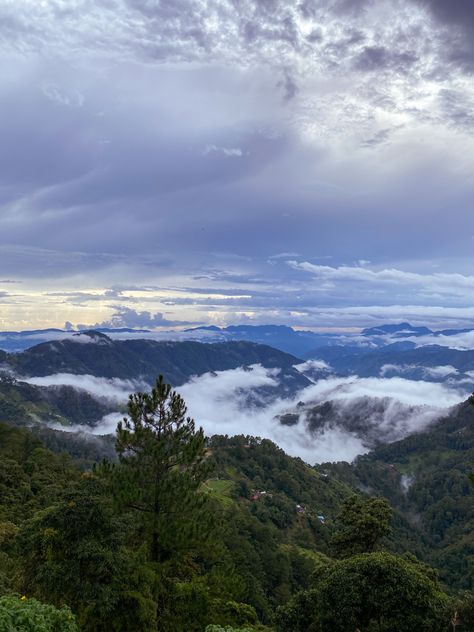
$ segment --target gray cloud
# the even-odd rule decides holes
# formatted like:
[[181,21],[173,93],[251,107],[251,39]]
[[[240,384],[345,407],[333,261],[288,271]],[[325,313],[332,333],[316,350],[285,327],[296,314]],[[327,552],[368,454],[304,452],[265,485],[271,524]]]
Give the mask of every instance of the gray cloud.
[[472,37],[474,30],[474,8],[471,0],[458,0],[451,2],[446,2],[442,0],[412,0],[417,4],[426,8],[439,24],[447,28],[446,35],[447,42],[444,48],[445,59],[448,63],[463,68],[470,74],[474,67],[474,46]]
[[358,55],[355,64],[356,68],[365,71],[376,71],[380,69],[391,69],[396,72],[405,72],[414,64],[418,61],[418,57],[415,53],[408,51],[403,52],[395,51],[391,51],[382,46],[366,46]]
[[[154,329],[160,327],[164,327],[200,324],[187,321],[176,321],[165,318],[163,313],[152,313],[148,311],[143,311],[139,312],[130,308],[125,306],[118,305],[114,307],[115,311],[109,320],[94,324],[93,327],[129,328],[137,328]],[[88,325],[78,324],[76,328],[85,329]]]
[[[333,268],[350,267],[359,259],[374,261],[373,272],[392,268],[424,275],[428,266],[441,265],[469,277],[474,227],[472,170],[474,89],[464,66],[453,59],[468,47],[459,21],[469,22],[469,5],[462,3],[447,16],[439,3],[341,0],[333,3],[321,0],[252,2],[111,0],[32,3],[21,0],[0,7],[5,72],[0,80],[0,247],[2,274],[23,281],[24,297],[7,318],[28,322],[38,315],[25,304],[43,299],[60,310],[60,322],[98,322],[117,303],[139,313],[173,311],[162,318],[168,322],[204,321],[210,318],[313,322],[318,309],[326,320],[333,309],[388,306],[386,286],[372,283],[356,296],[349,279],[325,279],[308,285],[299,272],[273,253],[297,252],[307,262],[330,256]],[[426,289],[418,285],[420,306],[468,309],[461,293],[430,284]],[[407,305],[406,279],[399,276],[391,305]],[[118,286],[159,288],[148,293],[120,290]]]
[[474,7],[470,0],[457,0],[454,2],[446,2],[443,0],[417,0],[422,4],[428,7],[433,12],[436,17],[445,23],[454,24],[470,28],[474,27]]

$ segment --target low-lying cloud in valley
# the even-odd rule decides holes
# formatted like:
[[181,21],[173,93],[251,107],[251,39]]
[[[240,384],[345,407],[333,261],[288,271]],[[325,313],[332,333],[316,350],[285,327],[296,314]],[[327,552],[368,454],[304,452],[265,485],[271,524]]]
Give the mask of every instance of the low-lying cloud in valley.
[[[195,377],[177,389],[186,401],[189,413],[204,430],[206,434],[251,435],[271,439],[291,455],[298,456],[311,463],[345,460],[350,461],[379,442],[393,441],[425,428],[450,408],[465,399],[465,393],[452,385],[410,380],[399,377],[386,378],[330,377],[301,390],[291,399],[275,396],[269,404],[265,389],[278,387],[280,370],[255,366],[205,374]],[[44,377],[27,379],[29,383],[44,386],[67,384],[84,390],[98,398],[106,398],[123,406],[130,392],[147,386],[125,380],[98,378],[90,375],[58,374]],[[118,412],[106,416],[92,429],[94,434],[114,433],[118,420],[124,415]],[[279,421],[283,415],[292,415],[292,424],[284,424]]]
[[395,375],[411,374],[415,371],[420,373],[422,377],[428,378],[443,379],[449,376],[455,376],[459,374],[459,370],[450,365],[439,366],[435,367],[428,367],[410,364],[399,365],[395,364],[386,364],[381,367],[380,374],[383,377],[389,377]]
[[149,389],[148,385],[141,381],[124,380],[117,378],[108,378],[98,377],[91,375],[79,375],[67,373],[62,373],[41,377],[22,378],[23,381],[36,386],[70,386],[85,391],[97,399],[110,401],[119,404],[126,403],[129,393],[142,389]]

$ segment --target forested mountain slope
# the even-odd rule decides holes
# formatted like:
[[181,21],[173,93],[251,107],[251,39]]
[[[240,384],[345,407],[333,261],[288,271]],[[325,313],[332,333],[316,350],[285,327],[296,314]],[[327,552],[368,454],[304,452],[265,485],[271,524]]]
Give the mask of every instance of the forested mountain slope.
[[[43,436],[56,453],[51,452],[27,430],[0,423],[0,594],[20,593],[57,606],[70,605],[82,632],[127,631],[204,632],[209,624],[283,632],[307,632],[335,626],[333,601],[347,603],[340,615],[357,624],[378,619],[383,632],[408,629],[413,625],[426,632],[445,632],[455,607],[461,612],[462,632],[471,632],[472,597],[455,597],[456,590],[472,590],[474,500],[469,478],[474,458],[474,407],[468,401],[426,431],[375,450],[353,462],[312,466],[288,455],[269,440],[246,436],[205,438],[188,420],[179,401],[164,414],[166,434],[143,430],[142,422],[119,427],[117,433],[118,461],[108,444],[44,430]],[[159,492],[159,523],[149,522],[146,495],[154,484]],[[151,402],[141,392],[130,400],[128,414],[138,421]],[[26,386],[4,378],[5,400],[15,400],[15,388],[24,389],[25,402],[31,394]],[[402,611],[387,600],[384,591],[396,584]],[[164,479],[150,478],[149,457],[157,458]],[[352,615],[351,591],[337,592],[349,581],[359,605]],[[438,587],[435,571],[424,564],[429,563],[440,573],[445,593]],[[386,497],[394,509],[391,529],[389,504],[370,496]],[[377,603],[365,602],[367,594],[379,595]],[[151,545],[157,528],[157,548]],[[183,457],[188,465],[175,468]],[[99,464],[103,455],[110,460]]]
[[95,398],[85,391],[65,385],[49,386],[36,386],[13,378],[9,375],[0,373],[0,420],[21,425],[27,424],[32,422],[51,423],[67,426],[73,424],[89,426],[100,420],[105,415],[117,410],[117,406],[106,400]]
[[[330,550],[329,541],[334,529],[334,518],[351,489],[344,484],[320,474],[300,460],[289,457],[272,443],[248,437],[214,437],[208,446],[209,476],[201,490],[207,495],[219,524],[211,548],[205,545],[200,560],[187,580],[202,600],[207,593],[215,600],[222,594],[225,600],[210,615],[202,605],[202,612],[193,613],[195,595],[180,597],[191,611],[180,614],[187,620],[198,618],[190,624],[189,630],[201,630],[213,620],[225,622],[252,620],[255,611],[260,620],[269,623],[277,606],[286,602],[294,591],[309,586],[312,573],[324,563]],[[52,453],[27,431],[0,424],[0,535],[3,539],[0,568],[0,591],[25,590],[24,583],[34,561],[34,537],[42,537],[35,524],[58,511],[66,513],[54,529],[74,529],[74,538],[85,539],[91,544],[97,538],[96,560],[107,554],[107,547],[127,547],[122,533],[114,544],[113,529],[133,531],[132,524],[122,520],[115,524],[109,505],[107,486],[92,476],[82,474],[69,457]],[[82,572],[82,591],[102,580],[86,563]],[[76,612],[81,611],[84,597],[77,593],[64,598]],[[110,542],[101,539],[99,522],[109,520]],[[60,604],[62,585],[50,586],[51,602]],[[123,590],[117,585],[113,594],[99,592],[97,599],[118,599]],[[110,559],[118,566],[108,570],[119,577],[124,571],[118,554]],[[30,579],[30,595],[36,580]],[[175,631],[189,629],[178,626]],[[80,514],[82,505],[86,513]]]
[[424,543],[426,559],[438,568],[442,579],[450,586],[472,590],[474,583],[474,488],[468,478],[474,467],[474,407],[469,401],[458,407],[449,415],[424,432],[412,435],[400,441],[380,447],[368,454],[357,458],[353,465],[339,464],[327,466],[330,471],[342,481],[369,493],[383,496],[405,516]]
[[98,332],[88,332],[69,339],[44,343],[28,349],[21,353],[4,356],[3,364],[21,376],[44,376],[59,373],[87,374],[105,378],[140,379],[153,383],[157,375],[162,374],[166,375],[168,380],[176,386],[183,384],[192,376],[214,371],[222,371],[260,363],[264,368],[279,368],[289,387],[296,389],[309,385],[310,381],[292,367],[302,361],[298,358],[270,347],[250,342],[230,342],[211,344],[192,342],[158,342],[151,340],[112,340],[105,335]]

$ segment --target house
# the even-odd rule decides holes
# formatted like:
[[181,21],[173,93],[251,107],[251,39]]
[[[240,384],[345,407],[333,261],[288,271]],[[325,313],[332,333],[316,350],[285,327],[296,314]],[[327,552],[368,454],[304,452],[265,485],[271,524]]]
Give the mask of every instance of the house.
[[262,496],[267,495],[270,497],[272,496],[271,494],[267,494],[267,491],[256,491],[254,490],[250,498],[250,500],[254,501],[259,500]]

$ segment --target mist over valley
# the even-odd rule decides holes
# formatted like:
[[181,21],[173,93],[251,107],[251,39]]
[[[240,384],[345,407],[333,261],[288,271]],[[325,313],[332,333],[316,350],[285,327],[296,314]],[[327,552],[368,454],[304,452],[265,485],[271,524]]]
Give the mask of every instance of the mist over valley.
[[[158,341],[141,332],[41,332],[49,340],[15,353],[5,353],[2,364],[4,377],[0,386],[0,415],[4,417],[12,408],[11,393],[15,393],[17,419],[23,423],[44,424],[56,430],[85,432],[101,435],[112,433],[125,412],[129,393],[150,388],[159,373],[167,376],[187,403],[189,413],[208,435],[256,435],[273,440],[288,453],[313,464],[330,461],[350,461],[374,448],[424,430],[466,399],[471,390],[474,371],[474,351],[432,344],[443,335],[404,323],[398,326],[372,328],[355,335],[322,336],[285,327],[238,327],[227,330],[210,329],[215,340],[209,342],[206,328],[204,340],[174,341],[174,331],[168,334],[170,339]],[[296,346],[306,350],[299,358],[283,350]],[[270,341],[281,349],[262,344],[262,340]],[[450,332],[449,337],[456,341],[457,332]],[[422,336],[422,345],[416,342]]]

